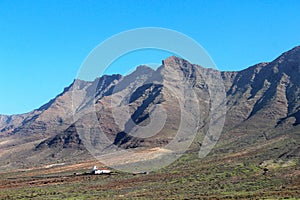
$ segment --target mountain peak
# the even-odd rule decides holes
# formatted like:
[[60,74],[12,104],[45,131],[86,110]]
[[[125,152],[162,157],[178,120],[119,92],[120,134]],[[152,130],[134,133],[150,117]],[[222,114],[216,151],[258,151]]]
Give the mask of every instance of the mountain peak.
[[275,61],[278,61],[286,59],[291,60],[291,59],[294,60],[298,59],[299,61],[300,57],[300,46],[297,46],[292,49],[280,55]]
[[300,73],[300,46],[297,46],[292,49],[282,54],[268,65],[275,72],[279,72],[284,73],[296,79],[298,79],[298,73]]
[[300,51],[300,45],[297,46],[290,50],[291,51]]
[[154,70],[154,69],[146,65],[139,65],[136,69],[135,71],[148,72],[153,72]]
[[171,56],[167,58],[162,61],[162,64],[165,65],[171,66],[178,65],[182,65],[184,63],[189,63],[188,61],[183,59],[176,56]]

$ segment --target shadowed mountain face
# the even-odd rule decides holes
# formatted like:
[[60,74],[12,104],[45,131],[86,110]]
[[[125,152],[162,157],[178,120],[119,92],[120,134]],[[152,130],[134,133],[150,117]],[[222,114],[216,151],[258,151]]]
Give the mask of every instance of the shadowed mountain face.
[[300,47],[297,47],[283,54],[273,61],[269,63],[261,63],[239,72],[223,72],[223,76],[227,87],[227,108],[228,108],[225,127],[221,140],[224,141],[219,151],[227,152],[230,149],[243,149],[258,146],[261,144],[270,144],[258,153],[263,157],[267,155],[267,158],[275,159],[284,157],[295,158],[299,159],[300,155],[299,151],[300,141],[299,134],[300,130],[299,121],[300,99]]
[[259,64],[237,73],[232,73],[224,72],[223,75],[226,82],[226,77],[233,77],[227,91],[229,111],[235,111],[228,114],[235,121],[231,121],[229,126],[233,126],[237,123],[254,118],[258,118],[270,125],[274,126],[288,123],[291,125],[295,126],[299,124],[299,108],[300,104],[299,97],[300,82],[299,78],[300,68],[300,48],[296,47],[290,51],[283,54],[272,62]]
[[[106,147],[114,146],[124,149],[149,149],[157,147],[164,147],[172,141],[178,132],[181,123],[199,132],[194,139],[187,132],[181,139],[185,141],[195,139],[190,149],[199,150],[199,146],[209,127],[212,103],[210,98],[212,94],[209,83],[211,77],[221,76],[226,102],[227,110],[225,124],[221,137],[212,153],[220,153],[237,152],[246,148],[262,148],[256,154],[262,159],[295,158],[299,159],[300,105],[300,47],[296,47],[280,56],[272,62],[258,64],[238,72],[219,72],[215,70],[203,68],[176,57],[168,57],[156,71],[146,66],[140,66],[131,74],[124,77],[120,75],[103,76],[91,82],[76,80],[59,95],[54,99],[40,108],[29,113],[9,116],[0,115],[0,161],[3,169],[13,165],[26,166],[45,163],[61,159],[68,160],[73,154],[79,159],[86,159],[86,151],[83,144],[84,136],[78,134],[77,130],[85,130],[95,122],[96,126],[94,133],[89,133],[94,147]],[[192,101],[181,101],[187,98]],[[193,94],[197,101],[193,101]],[[22,159],[26,155],[27,160]],[[100,137],[105,137],[106,141]]]

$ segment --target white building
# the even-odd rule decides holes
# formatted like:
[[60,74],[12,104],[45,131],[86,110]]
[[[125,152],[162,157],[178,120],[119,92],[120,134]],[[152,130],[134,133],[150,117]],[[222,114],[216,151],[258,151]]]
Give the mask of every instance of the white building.
[[106,169],[98,169],[97,166],[94,166],[92,170],[91,169],[91,174],[109,174],[112,172],[110,170]]

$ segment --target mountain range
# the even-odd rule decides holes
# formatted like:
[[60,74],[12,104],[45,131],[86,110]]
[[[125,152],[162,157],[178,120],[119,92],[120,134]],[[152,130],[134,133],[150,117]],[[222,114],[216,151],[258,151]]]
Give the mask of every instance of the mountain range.
[[[300,160],[300,45],[280,55],[275,61],[256,64],[241,71],[233,71],[221,72],[217,70],[204,68],[181,58],[173,56],[162,61],[162,65],[156,70],[146,66],[140,66],[131,74],[124,76],[116,74],[112,75],[105,75],[92,81],[76,80],[60,94],[46,104],[29,113],[9,116],[0,114],[0,170],[6,170],[13,167],[24,168],[59,162],[74,162],[92,158],[91,153],[86,150],[88,146],[82,133],[95,124],[102,128],[89,133],[95,147],[107,147],[112,146],[127,150],[140,151],[157,149],[161,150],[172,143],[183,123],[183,132],[182,139],[191,143],[187,150],[197,152],[203,147],[206,135],[211,125],[212,100],[220,98],[222,107],[214,108],[221,110],[226,109],[224,113],[224,127],[215,147],[211,150],[210,155],[235,155],[249,153],[249,159],[255,159],[261,162],[268,160]],[[213,84],[209,82],[212,78],[222,85],[211,89]],[[143,127],[152,126],[155,134],[148,133]],[[99,136],[99,132],[110,141],[105,143]],[[196,136],[189,134],[188,130],[196,130]],[[164,125],[159,124],[161,119],[165,120]],[[216,90],[219,97],[213,95]],[[189,97],[190,101],[181,101]],[[159,110],[163,110],[166,114],[161,114]],[[219,123],[219,118],[214,123]]]

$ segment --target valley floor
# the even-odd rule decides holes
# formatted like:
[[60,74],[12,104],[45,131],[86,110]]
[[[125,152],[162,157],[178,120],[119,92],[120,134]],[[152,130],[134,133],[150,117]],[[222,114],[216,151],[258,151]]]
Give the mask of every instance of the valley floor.
[[38,168],[19,171],[0,173],[0,199],[300,199],[300,168],[298,164],[290,164],[282,163],[270,165],[266,173],[261,164],[253,162],[248,163],[246,157],[234,157],[211,158],[203,160],[198,160],[194,154],[187,154],[171,165],[158,171],[147,174],[132,174],[114,171],[111,175],[89,175],[88,173],[93,165],[100,165],[94,161],[84,162],[79,164],[49,165],[42,168]]

